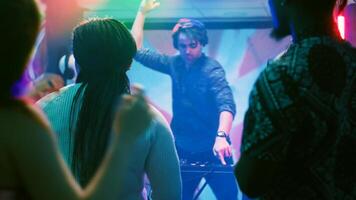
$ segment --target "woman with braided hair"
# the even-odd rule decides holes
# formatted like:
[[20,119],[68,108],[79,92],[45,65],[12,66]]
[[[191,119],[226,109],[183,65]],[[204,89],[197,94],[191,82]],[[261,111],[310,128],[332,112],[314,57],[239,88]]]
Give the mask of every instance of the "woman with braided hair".
[[[71,168],[79,183],[83,186],[87,185],[97,169],[112,139],[112,130],[111,125],[115,117],[114,107],[120,96],[130,93],[129,80],[126,73],[129,69],[136,51],[136,44],[130,33],[122,23],[114,19],[106,18],[95,18],[83,22],[73,31],[73,53],[75,60],[79,67],[79,73],[75,84],[63,88],[57,93],[53,93],[41,99],[38,103],[45,113],[58,137],[60,146],[66,161]],[[171,132],[163,118],[156,110],[151,108],[154,118],[148,129],[132,144],[134,156],[129,156],[125,159],[130,165],[126,168],[121,169],[124,175],[119,178],[126,183],[126,187],[117,188],[119,192],[118,199],[142,199],[143,181],[145,172],[151,182],[154,199],[180,199],[181,186],[178,160]],[[131,118],[135,120],[124,121],[127,124],[135,124],[142,116],[139,114]]]

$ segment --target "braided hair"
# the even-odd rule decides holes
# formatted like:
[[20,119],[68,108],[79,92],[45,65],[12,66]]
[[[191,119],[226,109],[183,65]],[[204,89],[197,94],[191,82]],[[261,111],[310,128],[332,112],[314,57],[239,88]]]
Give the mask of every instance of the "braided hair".
[[81,83],[72,103],[71,108],[70,121],[71,143],[73,143],[71,168],[81,185],[85,186],[93,175],[101,162],[106,151],[112,130],[112,125],[114,118],[114,109],[120,96],[130,92],[129,85],[129,80],[126,73],[130,66],[137,49],[133,38],[127,28],[121,23],[114,19],[104,18],[106,19],[92,19],[84,22],[75,28],[73,35],[73,53],[80,70],[78,76],[77,83]]

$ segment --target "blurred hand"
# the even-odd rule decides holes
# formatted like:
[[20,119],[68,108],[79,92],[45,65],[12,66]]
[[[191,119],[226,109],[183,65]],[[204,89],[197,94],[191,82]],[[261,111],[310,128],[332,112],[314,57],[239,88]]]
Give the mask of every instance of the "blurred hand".
[[124,138],[126,140],[130,140],[134,139],[139,135],[145,132],[145,131],[149,126],[152,120],[153,116],[151,112],[148,104],[143,95],[143,90],[137,87],[135,90],[136,94],[132,95],[124,95],[122,98],[115,117],[114,124],[114,130],[118,135],[120,139]]
[[61,76],[51,73],[44,73],[33,82],[33,86],[31,89],[30,87],[29,96],[33,98],[38,98],[38,99],[44,96],[49,93],[56,91],[57,91],[64,86],[64,81]]
[[154,0],[142,0],[140,5],[139,10],[144,14],[145,14],[153,10],[159,6],[161,4],[158,1]]

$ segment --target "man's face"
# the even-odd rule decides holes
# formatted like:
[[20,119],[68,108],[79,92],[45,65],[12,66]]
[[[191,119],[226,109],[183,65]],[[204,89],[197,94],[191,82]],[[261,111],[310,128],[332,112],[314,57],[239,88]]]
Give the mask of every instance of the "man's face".
[[194,63],[201,55],[202,53],[202,46],[199,41],[189,38],[186,34],[182,33],[180,33],[178,37],[178,49],[181,56],[187,65]]
[[289,24],[287,18],[288,17],[287,14],[286,7],[287,5],[282,6],[282,1],[286,1],[284,0],[268,0],[269,5],[272,18],[273,22],[273,29],[271,33],[271,36],[277,40],[283,39],[285,37],[289,35],[290,35],[290,31]]

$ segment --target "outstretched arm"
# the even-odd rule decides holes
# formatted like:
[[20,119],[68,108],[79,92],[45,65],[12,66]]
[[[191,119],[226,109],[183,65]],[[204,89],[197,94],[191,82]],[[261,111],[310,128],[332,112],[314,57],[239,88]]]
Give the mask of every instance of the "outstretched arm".
[[26,90],[26,95],[31,99],[35,101],[52,92],[57,91],[65,85],[64,81],[61,76],[56,74],[50,73],[44,73],[34,81],[29,83]]
[[161,4],[155,0],[142,0],[139,8],[133,25],[131,31],[131,33],[135,41],[138,50],[134,59],[143,65],[154,70],[167,74],[172,73],[169,66],[170,60],[169,56],[153,51],[149,49],[142,49],[143,35],[143,30],[145,18],[147,13],[156,8]]
[[143,29],[146,16],[147,13],[156,8],[161,4],[155,0],[142,0],[140,5],[134,22],[131,31],[132,35],[134,38],[136,43],[137,49],[141,49],[142,48],[143,36]]
[[[226,136],[228,136],[230,132],[234,116],[236,111],[236,107],[234,101],[231,88],[230,88],[228,83],[226,79],[225,72],[220,64],[217,62],[214,64],[216,65],[210,74],[210,87],[211,91],[214,95],[217,108],[220,112],[219,121],[219,126],[217,132],[219,132]],[[223,165],[227,165],[226,164],[225,158],[228,158],[232,156],[231,146],[228,141],[226,137],[216,137],[214,145],[213,150],[214,155],[217,156]]]
[[[225,157],[231,157],[232,155],[232,151],[231,147],[229,143],[225,137],[216,137],[213,149],[214,154],[217,156],[223,165],[226,165]],[[233,118],[233,114],[228,111],[224,111],[220,113],[219,120],[219,125],[218,132],[222,131],[223,132],[224,132],[228,137],[232,126]]]

